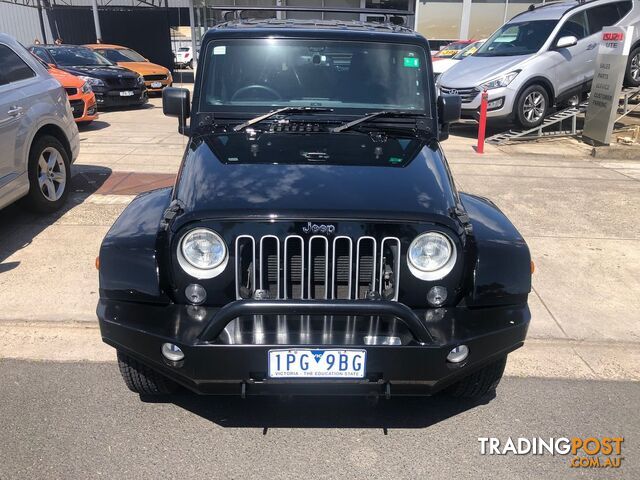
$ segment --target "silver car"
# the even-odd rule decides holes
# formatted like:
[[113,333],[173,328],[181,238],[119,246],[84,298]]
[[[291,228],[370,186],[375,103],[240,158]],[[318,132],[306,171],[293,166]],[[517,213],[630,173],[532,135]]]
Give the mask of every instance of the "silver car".
[[28,207],[41,212],[51,212],[61,207],[67,197],[71,178],[71,164],[77,157],[79,150],[79,135],[65,91],[57,80],[50,76],[45,67],[14,39],[6,34],[0,35],[0,209],[23,197]]
[[596,0],[587,2],[569,1],[538,6],[516,16],[496,31],[473,55],[455,65],[440,76],[437,85],[442,94],[459,94],[462,98],[462,117],[476,117],[481,99],[480,91],[487,89],[489,96],[488,117],[516,122],[527,129],[538,126],[553,106],[574,102],[589,91],[595,68],[599,38],[598,33],[606,26],[634,26],[631,51],[625,77],[625,85],[640,86],[640,2],[636,0]]

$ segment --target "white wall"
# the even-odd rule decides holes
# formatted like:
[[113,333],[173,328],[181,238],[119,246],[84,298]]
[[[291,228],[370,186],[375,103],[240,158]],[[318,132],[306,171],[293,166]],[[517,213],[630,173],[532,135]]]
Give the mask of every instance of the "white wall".
[[[9,34],[14,37],[24,45],[28,46],[32,44],[36,38],[43,42],[37,9],[35,8],[0,2],[0,32]],[[48,41],[52,43],[53,39],[49,27],[46,13],[43,9],[43,17]]]

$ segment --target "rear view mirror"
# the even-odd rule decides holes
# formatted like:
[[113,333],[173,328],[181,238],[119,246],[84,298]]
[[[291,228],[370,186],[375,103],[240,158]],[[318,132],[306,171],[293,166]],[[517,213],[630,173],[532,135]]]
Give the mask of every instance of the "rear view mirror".
[[560,38],[559,38],[556,44],[556,48],[567,48],[576,45],[578,40],[577,37],[573,36],[564,36]]
[[168,87],[163,90],[162,96],[163,112],[166,116],[177,117],[179,121],[178,131],[182,134],[186,134],[186,121],[190,114],[190,94],[189,90],[182,88]]
[[459,120],[461,115],[461,97],[458,95],[451,95],[445,94],[439,96],[437,102],[439,125],[439,140],[445,140],[449,135],[449,124]]

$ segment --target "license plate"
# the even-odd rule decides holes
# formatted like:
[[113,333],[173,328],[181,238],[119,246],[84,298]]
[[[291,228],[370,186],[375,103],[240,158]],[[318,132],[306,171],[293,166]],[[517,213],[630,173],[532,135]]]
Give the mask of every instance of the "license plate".
[[151,88],[161,88],[163,83],[155,81],[157,82],[153,82],[150,84]]
[[134,94],[134,92],[132,91],[121,91],[119,92],[120,96],[128,97],[126,96],[133,96]]
[[269,350],[268,355],[269,377],[274,378],[364,378],[366,367],[366,350],[325,349],[295,349],[289,350],[283,349],[281,350]]

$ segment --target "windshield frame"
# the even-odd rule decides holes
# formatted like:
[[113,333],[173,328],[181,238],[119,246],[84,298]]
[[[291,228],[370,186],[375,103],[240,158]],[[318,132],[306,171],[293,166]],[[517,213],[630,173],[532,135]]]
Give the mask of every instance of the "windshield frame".
[[[479,57],[503,57],[520,56],[533,55],[541,51],[549,41],[553,37],[560,20],[558,19],[541,19],[537,20],[531,20],[509,21],[496,30],[473,55]],[[524,52],[520,51],[515,51],[512,53],[504,52],[506,53],[496,54],[492,52],[487,52],[487,50],[505,31],[514,26],[518,26],[526,24],[534,24],[532,23],[547,24],[550,28],[547,35],[537,48],[537,49]],[[496,42],[500,44],[504,42]]]
[[[332,36],[328,37],[320,36],[268,36],[228,37],[220,35],[213,38],[204,45],[203,51],[206,52],[201,61],[204,67],[200,69],[192,105],[196,107],[199,114],[213,113],[215,118],[246,119],[254,117],[285,106],[297,106],[292,104],[238,105],[212,105],[206,102],[205,94],[206,90],[206,82],[212,73],[213,61],[204,61],[204,59],[213,56],[213,48],[234,42],[261,42],[271,39],[294,42],[315,41],[351,43],[369,43],[377,45],[381,43],[380,39],[362,38],[348,38]],[[415,112],[423,115],[427,118],[433,118],[433,112],[432,99],[434,94],[432,82],[429,76],[432,70],[429,49],[421,42],[413,42],[408,39],[403,38],[398,41],[388,40],[383,43],[394,45],[405,45],[420,51],[423,63],[422,74],[422,81],[424,96],[424,110],[416,109]],[[381,110],[380,105],[374,105],[368,108],[364,107],[337,107],[333,105],[326,105],[332,110],[326,113],[313,113],[314,120],[338,120],[366,115]],[[406,107],[390,110],[407,111]],[[298,106],[308,106],[303,104]]]

